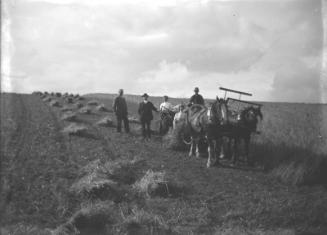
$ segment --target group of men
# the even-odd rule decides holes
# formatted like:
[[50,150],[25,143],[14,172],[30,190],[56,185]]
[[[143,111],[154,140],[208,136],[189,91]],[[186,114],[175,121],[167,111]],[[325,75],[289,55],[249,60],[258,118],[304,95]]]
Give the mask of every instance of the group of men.
[[[155,107],[153,103],[148,100],[149,96],[146,92],[140,97],[143,97],[143,101],[139,104],[138,113],[140,116],[140,120],[142,128],[142,134],[144,139],[151,139],[151,122],[153,119],[153,111],[158,113],[159,111],[164,112],[174,112],[174,107],[169,101],[169,97],[165,95],[164,97],[164,102],[160,104],[159,110]],[[117,132],[121,132],[122,122],[124,122],[125,133],[129,133],[130,129],[129,127],[128,112],[126,101],[123,95],[124,93],[123,89],[119,89],[118,96],[114,99],[113,106],[113,111],[115,112],[117,120]],[[199,104],[204,105],[204,101],[203,97],[199,93],[199,88],[195,87],[194,91],[194,95],[189,99],[189,105],[195,104]]]

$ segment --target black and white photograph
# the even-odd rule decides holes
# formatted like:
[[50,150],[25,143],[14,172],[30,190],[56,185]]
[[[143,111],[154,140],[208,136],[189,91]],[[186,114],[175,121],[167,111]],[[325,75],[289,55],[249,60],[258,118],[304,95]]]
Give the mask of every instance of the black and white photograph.
[[234,235],[327,235],[327,0],[1,0],[1,10],[0,176],[0,235]]

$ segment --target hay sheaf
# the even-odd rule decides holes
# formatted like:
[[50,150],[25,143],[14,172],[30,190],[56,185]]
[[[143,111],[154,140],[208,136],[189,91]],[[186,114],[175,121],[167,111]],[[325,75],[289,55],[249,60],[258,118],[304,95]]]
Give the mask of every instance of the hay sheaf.
[[119,186],[117,183],[112,180],[108,179],[106,175],[98,171],[95,171],[85,176],[71,186],[71,191],[77,195],[85,198],[106,200],[111,200],[115,202],[120,202],[123,200],[125,193]]
[[138,168],[140,164],[144,164],[144,160],[138,157],[136,157],[131,160],[125,159],[110,160],[104,163],[99,160],[96,160],[83,167],[80,171],[81,176],[83,176],[94,173],[101,175],[106,175],[107,178],[115,181],[121,184],[131,184],[135,182],[137,178],[138,173]]
[[74,108],[73,107],[68,105],[64,105],[61,109],[61,112],[73,111]]
[[49,105],[53,107],[60,107],[60,103],[56,100],[51,100],[53,101],[50,101]]
[[60,235],[95,234],[106,234],[111,231],[111,226],[120,222],[120,217],[117,210],[116,206],[113,202],[109,201],[99,201],[95,203],[91,202],[83,205],[81,209],[74,214],[66,223],[60,226],[51,233],[54,235]]
[[181,150],[181,151],[189,149],[187,143],[186,145],[183,139],[189,139],[189,135],[190,137],[188,130],[182,124],[178,124],[175,128],[170,131],[163,137],[164,145],[168,148],[175,150]]
[[6,227],[4,227],[0,228],[0,234],[3,235],[52,235],[52,231],[49,229],[42,229],[34,225],[27,224],[23,223],[19,223]]
[[85,97],[80,96],[76,98],[76,99],[81,101],[86,99],[85,98]]
[[79,111],[80,113],[85,114],[91,114],[92,111],[90,107],[86,106],[79,109]]
[[69,125],[70,126],[65,127],[63,131],[62,132],[67,134],[70,135],[82,135],[86,134],[87,130],[88,130],[86,126],[84,125],[73,123]]
[[80,103],[82,102],[77,102],[75,105],[76,108],[79,109],[85,106],[83,105],[85,104]]
[[158,196],[161,197],[169,197],[178,196],[181,192],[180,187],[168,181],[165,176],[165,172],[155,172],[151,170],[148,170],[144,176],[138,181],[133,185],[133,189],[137,192],[144,195],[149,198]]
[[47,96],[44,98],[43,97],[43,102],[49,102],[53,99],[51,97]]
[[73,97],[69,97],[69,96],[66,98],[66,102],[70,104],[74,102]]
[[106,108],[104,104],[102,104],[98,105],[95,109],[98,111],[103,112],[108,112],[109,110],[110,109]]
[[129,117],[128,118],[129,122],[132,123],[140,124],[140,120],[138,118],[131,116]]
[[66,112],[62,115],[61,120],[66,121],[75,121],[77,120],[77,116],[76,113],[69,111],[67,112]]
[[95,124],[97,125],[107,127],[113,127],[114,125],[112,119],[109,117],[104,117],[104,118],[100,120]]
[[136,180],[139,173],[139,166],[144,164],[144,160],[138,157],[133,158],[135,159],[130,160],[124,159],[120,159],[113,161],[107,161],[104,165],[104,170],[109,177],[114,180],[120,183],[125,184],[133,184]]
[[123,160],[109,161],[104,163],[99,160],[94,161],[90,163],[84,167],[80,170],[80,174],[82,178],[77,182],[71,186],[71,192],[74,192],[75,194],[83,197],[92,198],[112,200],[116,202],[120,202],[125,199],[128,200],[129,196],[133,197],[134,193],[129,189],[128,189],[127,185],[135,182],[137,178],[135,168],[136,164],[140,162],[140,160],[129,160],[121,161]]

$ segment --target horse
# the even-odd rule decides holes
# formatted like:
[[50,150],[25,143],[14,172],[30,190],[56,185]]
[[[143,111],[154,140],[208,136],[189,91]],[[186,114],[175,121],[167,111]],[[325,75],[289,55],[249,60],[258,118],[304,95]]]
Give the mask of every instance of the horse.
[[[207,168],[219,164],[219,158],[223,158],[224,153],[223,144],[223,132],[227,123],[227,116],[228,110],[227,105],[224,99],[218,99],[218,96],[215,101],[208,110],[208,123],[206,133],[206,139],[208,143],[208,155]],[[217,155],[220,153],[220,156]]]
[[[232,163],[235,164],[238,160],[239,157],[238,146],[243,139],[244,143],[245,159],[248,165],[252,165],[252,161],[249,157],[250,143],[252,133],[259,133],[257,131],[258,117],[262,122],[263,118],[263,115],[260,107],[256,107],[250,106],[241,111],[239,119],[236,123],[230,124],[227,127],[224,136],[229,138],[228,146],[227,151],[228,149],[228,157],[232,159]],[[234,143],[234,147],[232,157],[231,154],[231,148],[232,140]]]
[[200,156],[199,145],[200,139],[206,139],[208,146],[208,155],[207,167],[211,167],[213,165],[217,163],[216,150],[220,148],[222,143],[221,138],[222,138],[220,134],[219,136],[220,126],[227,121],[226,117],[227,109],[226,105],[218,99],[208,108],[202,105],[194,104],[190,107],[186,108],[186,110],[182,111],[181,120],[183,120],[184,128],[186,128],[186,132],[190,133],[191,139],[190,143],[184,142],[191,145],[190,147],[189,156],[191,157],[195,154],[198,159]]

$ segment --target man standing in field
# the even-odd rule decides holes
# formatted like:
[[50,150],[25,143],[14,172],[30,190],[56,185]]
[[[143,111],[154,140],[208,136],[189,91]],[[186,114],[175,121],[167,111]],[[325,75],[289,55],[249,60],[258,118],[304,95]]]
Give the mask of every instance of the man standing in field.
[[153,116],[152,111],[154,111],[158,112],[157,108],[154,106],[152,102],[148,101],[148,97],[149,97],[147,93],[146,93],[142,95],[142,96],[144,100],[139,104],[139,107],[138,112],[140,116],[140,119],[142,127],[142,134],[144,139],[148,138],[149,140],[151,137],[151,121],[153,120]]
[[197,87],[196,86],[194,90],[195,94],[190,98],[189,105],[190,106],[194,104],[204,105],[204,101],[203,97],[199,94],[199,88]]
[[169,102],[168,101],[169,97],[168,99],[168,96],[165,95],[163,98],[164,98],[164,102],[160,104],[160,108],[159,108],[161,112],[173,112],[173,108],[174,108],[172,104]]
[[113,111],[115,112],[117,120],[117,132],[121,132],[121,125],[122,121],[124,122],[124,126],[126,133],[129,133],[129,126],[127,106],[125,98],[123,97],[123,93],[124,93],[123,89],[119,89],[118,94],[119,94],[115,99],[113,105]]

